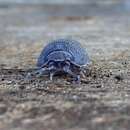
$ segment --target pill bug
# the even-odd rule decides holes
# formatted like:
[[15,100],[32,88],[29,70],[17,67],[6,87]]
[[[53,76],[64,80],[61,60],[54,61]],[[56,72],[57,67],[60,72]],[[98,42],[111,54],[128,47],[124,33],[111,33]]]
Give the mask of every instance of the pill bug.
[[90,61],[87,53],[85,49],[81,45],[78,41],[67,39],[59,39],[51,42],[44,47],[39,57],[38,58],[37,65],[38,69],[36,72],[36,74],[40,76],[45,74],[49,74],[50,76],[50,80],[52,80],[54,75],[61,72],[66,73],[73,77],[74,79],[74,81],[80,82],[80,72],[83,71],[84,67],[85,67],[89,64],[89,60]]

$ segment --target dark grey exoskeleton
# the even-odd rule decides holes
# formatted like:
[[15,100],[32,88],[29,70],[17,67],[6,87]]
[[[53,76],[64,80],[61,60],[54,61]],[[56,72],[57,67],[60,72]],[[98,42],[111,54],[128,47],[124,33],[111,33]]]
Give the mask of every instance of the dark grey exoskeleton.
[[38,69],[37,74],[40,76],[45,74],[49,74],[50,76],[50,80],[52,80],[54,75],[60,73],[66,73],[73,77],[75,81],[80,82],[80,73],[83,69],[85,67],[89,64],[89,59],[88,55],[86,51],[81,45],[80,43],[74,40],[63,39],[59,39],[51,42],[46,46],[45,47],[42,51],[38,59],[37,64]]

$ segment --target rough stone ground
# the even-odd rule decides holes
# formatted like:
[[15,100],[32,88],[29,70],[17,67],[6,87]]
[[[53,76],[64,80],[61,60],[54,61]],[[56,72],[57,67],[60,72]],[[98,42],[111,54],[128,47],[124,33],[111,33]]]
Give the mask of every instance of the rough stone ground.
[[[92,10],[82,17],[76,16],[63,17],[61,12],[60,16],[47,17],[47,13],[43,12],[50,7],[38,6],[1,6],[0,11],[0,130],[69,130],[129,130],[130,128],[130,84],[130,42],[130,22],[129,11],[116,9],[111,12],[111,6],[103,5],[104,12],[100,9]],[[89,68],[89,73],[85,74],[80,85],[75,85],[71,83],[71,78],[64,76],[60,77],[56,76],[53,82],[49,81],[48,77],[34,78],[30,81],[24,80],[27,73],[35,68],[36,60],[43,47],[48,41],[62,37],[72,38],[81,42],[88,52],[92,62]],[[53,11],[63,11],[60,7],[58,9],[53,7]]]

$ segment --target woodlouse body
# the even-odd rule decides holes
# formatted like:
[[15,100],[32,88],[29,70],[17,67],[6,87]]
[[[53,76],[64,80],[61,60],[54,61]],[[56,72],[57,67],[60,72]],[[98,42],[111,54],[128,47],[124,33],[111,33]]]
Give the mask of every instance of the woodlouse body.
[[37,63],[38,71],[37,71],[39,75],[44,75],[42,74],[49,73],[50,75],[50,80],[52,80],[54,74],[62,72],[70,74],[75,80],[76,81],[80,81],[80,72],[81,72],[83,67],[88,65],[89,63],[89,59],[88,55],[86,51],[81,45],[78,41],[66,39],[59,39],[51,42],[46,46],[45,47],[42,51],[38,59]]

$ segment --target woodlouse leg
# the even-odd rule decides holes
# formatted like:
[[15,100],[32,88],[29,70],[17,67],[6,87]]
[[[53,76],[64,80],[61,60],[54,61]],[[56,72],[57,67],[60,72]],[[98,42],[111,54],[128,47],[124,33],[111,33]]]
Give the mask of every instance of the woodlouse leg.
[[40,77],[44,75],[47,75],[49,72],[48,68],[42,68],[40,69],[35,72],[34,71],[34,75],[37,77]]
[[53,65],[52,65],[47,69],[49,70],[50,78],[51,82],[53,79],[54,74],[55,76],[56,71],[56,67]]
[[79,85],[80,81],[80,74],[76,74],[71,70],[69,66],[67,66],[67,65],[63,67],[63,70],[67,73],[73,77],[74,81],[74,83],[78,83]]
[[32,76],[39,77],[43,75],[47,75],[49,73],[49,69],[47,68],[41,68],[37,70],[36,71],[27,73],[26,78],[25,79],[30,80],[34,77]]
[[74,78],[74,83],[76,83],[80,84],[81,81],[80,76],[81,75],[76,75],[75,80]]
[[51,72],[50,75],[50,81],[54,80],[53,79],[53,75],[54,77],[55,72]]

